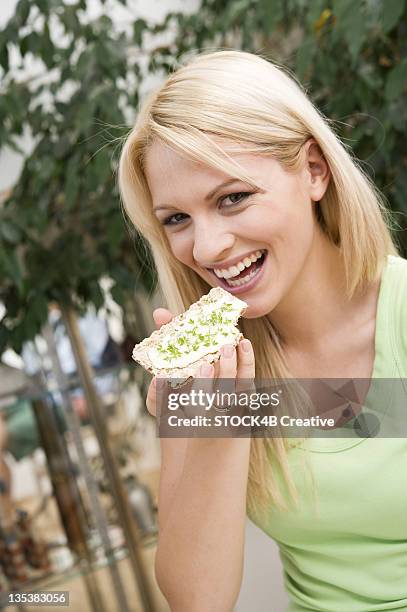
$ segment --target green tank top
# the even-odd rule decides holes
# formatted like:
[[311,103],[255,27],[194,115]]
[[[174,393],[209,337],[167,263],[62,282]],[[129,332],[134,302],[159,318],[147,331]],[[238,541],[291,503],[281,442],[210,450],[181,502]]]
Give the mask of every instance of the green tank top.
[[[299,507],[284,511],[273,508],[265,521],[259,521],[254,515],[249,518],[278,543],[283,568],[285,585],[290,601],[288,612],[369,612],[387,610],[407,610],[407,438],[357,437],[351,438],[312,438],[307,440],[304,446],[291,449],[288,456],[292,475],[299,494]],[[407,422],[407,392],[401,379],[407,378],[407,260],[390,255],[382,274],[376,317],[374,378],[398,378],[397,387],[402,389],[403,420]],[[303,477],[304,453],[308,456],[315,484],[312,495],[309,480]],[[393,404],[390,399],[383,403],[383,410],[390,418]],[[277,469],[276,475],[283,492],[284,483]]]

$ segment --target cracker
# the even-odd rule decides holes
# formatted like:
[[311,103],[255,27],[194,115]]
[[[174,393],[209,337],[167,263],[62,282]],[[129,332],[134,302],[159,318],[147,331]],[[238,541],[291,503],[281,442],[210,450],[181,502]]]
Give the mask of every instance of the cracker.
[[[232,304],[232,309],[226,323],[217,323],[212,325],[210,321],[203,325],[199,324],[199,332],[209,333],[215,329],[219,330],[223,324],[223,329],[227,330],[228,336],[227,342],[237,346],[243,335],[237,327],[238,320],[248,307],[247,303],[220,287],[215,287],[191,306],[187,311],[177,316],[173,320],[154,332],[140,343],[136,344],[133,350],[132,358],[152,374],[166,377],[179,379],[184,382],[195,374],[203,363],[215,363],[220,357],[220,349],[223,344],[219,341],[213,342],[208,352],[194,359],[194,351],[184,352],[177,360],[184,359],[189,361],[181,367],[176,366],[177,357],[170,357],[165,353],[164,359],[169,360],[168,367],[157,366],[151,358],[151,349],[165,346],[173,338],[175,343],[183,330],[179,328],[187,326],[191,320],[196,321],[197,316],[203,320],[215,311],[222,312],[222,305]],[[188,343],[193,339],[195,346],[198,341],[202,347],[202,342],[190,331],[188,336]]]

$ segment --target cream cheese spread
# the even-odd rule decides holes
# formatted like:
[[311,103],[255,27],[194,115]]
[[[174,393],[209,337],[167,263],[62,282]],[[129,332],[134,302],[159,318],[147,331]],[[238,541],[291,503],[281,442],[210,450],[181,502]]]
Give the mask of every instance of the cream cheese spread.
[[195,362],[205,355],[217,352],[223,344],[235,343],[241,332],[234,326],[241,312],[238,304],[231,302],[226,297],[213,303],[205,304],[204,308],[188,311],[182,316],[170,335],[163,338],[160,344],[148,350],[148,355],[154,367],[159,369],[172,368],[183,368]]

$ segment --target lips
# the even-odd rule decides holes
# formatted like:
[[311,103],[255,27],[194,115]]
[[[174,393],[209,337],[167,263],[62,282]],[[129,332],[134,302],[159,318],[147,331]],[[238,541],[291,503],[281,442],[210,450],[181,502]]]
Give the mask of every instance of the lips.
[[262,275],[265,263],[268,255],[268,251],[265,251],[261,258],[254,263],[255,268],[252,267],[248,268],[241,272],[241,274],[229,280],[237,280],[242,279],[253,271],[253,269],[259,269],[259,271],[249,280],[247,282],[240,285],[233,286],[228,284],[228,282],[224,279],[218,277],[212,270],[211,273],[217,286],[220,286],[225,289],[231,293],[236,294],[243,293],[251,289],[258,281]]
[[266,249],[257,249],[256,251],[252,251],[243,255],[242,254],[239,258],[235,258],[227,263],[219,264],[216,266],[210,266],[205,268],[209,271],[213,271],[212,270],[216,271],[224,270],[228,271],[231,267],[237,267],[238,269],[238,264],[242,264],[246,265],[244,260],[248,259],[250,261],[253,256],[258,257],[257,253],[264,253]]
[[228,280],[231,278],[237,278],[246,268],[250,268],[254,262],[258,260],[265,251],[261,249],[242,257],[238,260],[232,265],[228,266],[224,265],[214,269],[215,274],[220,278],[225,278]]

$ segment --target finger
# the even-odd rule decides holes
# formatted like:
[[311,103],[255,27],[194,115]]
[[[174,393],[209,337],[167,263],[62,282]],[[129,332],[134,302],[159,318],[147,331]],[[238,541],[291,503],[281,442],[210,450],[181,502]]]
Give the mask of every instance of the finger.
[[214,379],[217,379],[219,376],[219,359],[218,359],[212,364],[214,367]]
[[156,385],[156,377],[154,377],[151,382],[148,389],[146,399],[146,406],[148,411],[152,416],[156,416],[157,412],[156,399],[157,392]]
[[162,398],[162,394],[165,388],[165,378],[155,376],[152,380],[149,386],[146,399],[146,406],[148,411],[151,415],[156,417],[159,413],[158,406],[158,400]]
[[[207,363],[203,363],[199,368],[195,374],[191,386],[191,392],[195,391],[197,393],[202,392],[204,398],[206,398],[208,394],[211,394],[213,389],[214,369],[213,364]],[[206,399],[205,400],[205,405],[200,405],[199,408],[198,413],[202,415],[205,411],[206,405]],[[191,395],[192,398],[192,392]]]
[[[247,339],[242,339],[239,343],[237,351],[238,353],[238,361],[236,381],[236,392],[238,396],[249,396],[249,406],[250,404],[250,395],[256,391],[255,382],[255,360],[253,348],[251,342]],[[243,415],[247,413],[247,407],[242,410]],[[241,405],[247,406],[246,401]],[[240,401],[242,401],[242,397],[240,397]]]
[[222,345],[220,352],[220,358],[218,364],[218,373],[219,377],[217,381],[217,388],[220,392],[220,396],[221,400],[218,407],[220,411],[227,411],[232,409],[232,405],[229,405],[228,397],[234,397],[229,395],[235,393],[237,365],[237,355],[235,346],[232,344]]
[[158,308],[153,311],[153,317],[156,325],[158,329],[163,325],[170,322],[174,317],[175,315],[172,314],[168,309],[162,308]]
[[221,347],[221,354],[219,362],[219,378],[222,379],[226,378],[235,379],[237,372],[237,357],[236,348],[231,344],[226,344]]
[[253,348],[249,339],[243,339],[239,342],[238,349],[238,361],[236,379],[237,377],[237,388],[244,388],[246,385],[251,386],[251,381],[253,381],[255,377],[255,360]]

